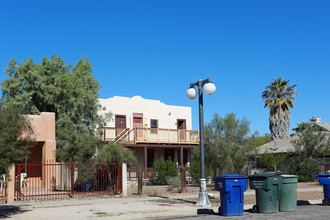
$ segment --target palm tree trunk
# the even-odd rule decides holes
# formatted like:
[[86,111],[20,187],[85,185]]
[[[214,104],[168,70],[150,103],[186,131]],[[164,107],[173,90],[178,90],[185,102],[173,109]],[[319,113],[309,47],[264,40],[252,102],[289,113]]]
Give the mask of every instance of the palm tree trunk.
[[270,132],[271,130],[272,139],[285,138],[290,136],[290,112],[288,108],[282,105],[277,105],[272,108],[270,112],[269,124]]

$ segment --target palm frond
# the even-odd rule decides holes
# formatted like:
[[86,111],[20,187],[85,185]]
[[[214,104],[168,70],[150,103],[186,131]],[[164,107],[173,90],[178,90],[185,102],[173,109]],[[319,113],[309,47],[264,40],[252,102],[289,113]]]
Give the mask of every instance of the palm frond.
[[262,93],[262,99],[265,100],[264,108],[265,107],[273,108],[276,105],[284,105],[285,108],[293,108],[294,106],[293,101],[296,100],[292,97],[298,94],[295,92],[295,88],[297,85],[288,86],[290,80],[285,80],[281,77],[277,79],[273,79],[273,81],[269,84],[271,85],[266,86],[264,91]]

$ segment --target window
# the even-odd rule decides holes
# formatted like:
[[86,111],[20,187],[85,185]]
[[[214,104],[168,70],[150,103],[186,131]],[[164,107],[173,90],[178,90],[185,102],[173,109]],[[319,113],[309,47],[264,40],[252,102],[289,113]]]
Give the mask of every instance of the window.
[[151,118],[150,127],[153,128],[158,128],[158,120],[152,119]]
[[151,129],[150,133],[153,134],[158,134],[158,120],[152,119],[151,118],[150,125],[151,128],[150,131]]

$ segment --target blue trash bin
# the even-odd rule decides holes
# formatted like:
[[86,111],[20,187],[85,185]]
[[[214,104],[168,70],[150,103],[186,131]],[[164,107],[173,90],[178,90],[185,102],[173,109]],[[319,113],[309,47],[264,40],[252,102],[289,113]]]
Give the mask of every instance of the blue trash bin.
[[226,174],[228,175],[223,175],[215,177],[215,182],[216,190],[220,191],[221,205],[219,208],[219,214],[225,216],[230,216],[243,215],[244,209],[244,191],[246,191],[247,179],[247,177],[242,175],[234,174]]
[[85,182],[84,187],[84,191],[87,192],[91,192],[91,190],[93,186],[93,182],[90,180],[89,180]]
[[322,185],[323,185],[324,198],[322,202],[325,205],[330,205],[330,174],[317,174],[319,175],[315,175],[317,176],[315,177],[319,179],[319,183]]

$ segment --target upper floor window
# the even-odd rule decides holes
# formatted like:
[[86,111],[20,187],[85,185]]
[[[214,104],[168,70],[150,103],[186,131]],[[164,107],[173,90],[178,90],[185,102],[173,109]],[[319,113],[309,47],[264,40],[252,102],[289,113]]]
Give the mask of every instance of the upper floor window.
[[158,120],[154,119],[151,119],[150,123],[150,127],[153,128],[158,128]]

